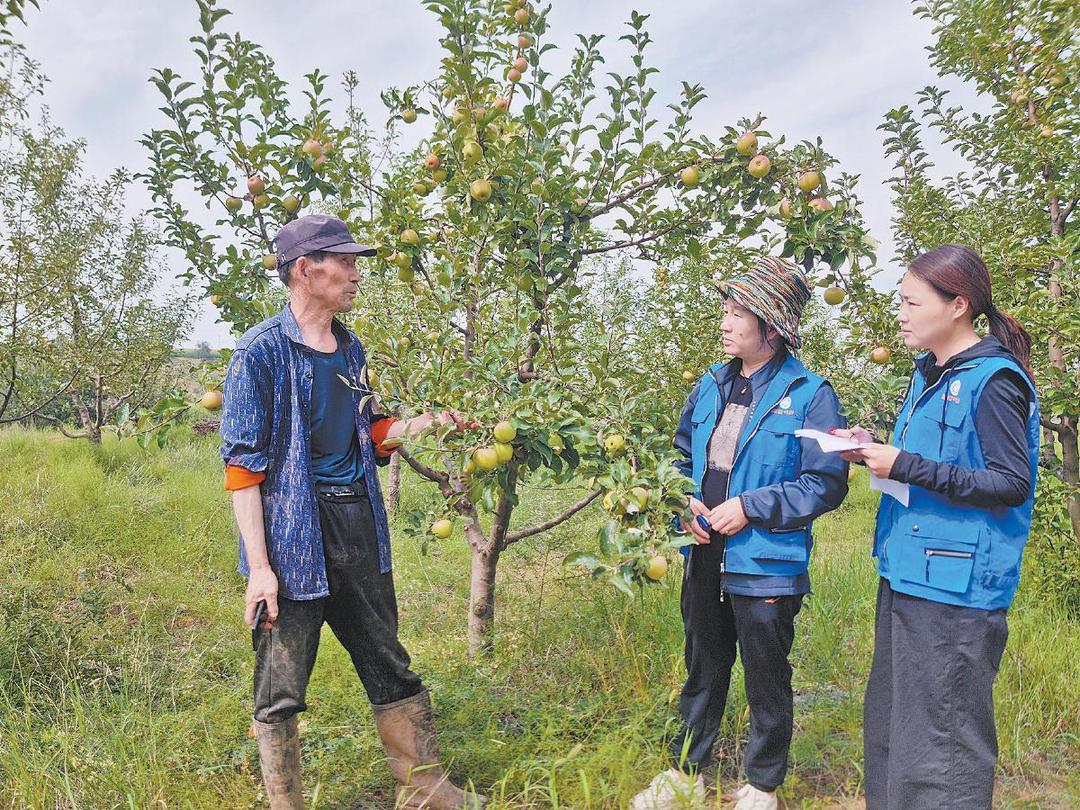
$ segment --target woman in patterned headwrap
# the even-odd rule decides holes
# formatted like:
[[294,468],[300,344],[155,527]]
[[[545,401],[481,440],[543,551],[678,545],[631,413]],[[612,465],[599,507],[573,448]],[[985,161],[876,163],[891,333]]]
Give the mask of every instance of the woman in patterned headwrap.
[[745,755],[746,784],[737,791],[737,810],[769,810],[778,806],[775,791],[785,777],[793,723],[792,670],[788,659],[794,636],[794,620],[810,587],[807,569],[812,545],[811,522],[840,504],[847,493],[847,464],[836,454],[824,454],[815,441],[795,437],[795,430],[806,427],[825,431],[845,426],[837,398],[827,380],[808,371],[794,355],[800,345],[798,324],[811,293],[803,270],[785,259],[766,257],[745,273],[720,285],[726,298],[721,329],[727,362],[717,363],[705,373],[685,402],[674,442],[683,457],[679,468],[696,483],[690,506],[697,520],[684,528],[694,536],[684,568],[682,599],[687,677],[679,705],[684,727],[671,743],[671,768],[658,775],[631,803],[632,810],[682,807],[705,798],[701,772],[710,765],[737,651],[741,655],[750,714],[750,736]]

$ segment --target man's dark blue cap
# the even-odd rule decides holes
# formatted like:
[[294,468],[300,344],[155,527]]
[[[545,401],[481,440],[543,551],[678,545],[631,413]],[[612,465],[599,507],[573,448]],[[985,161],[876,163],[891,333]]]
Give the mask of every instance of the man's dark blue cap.
[[324,214],[312,214],[295,219],[281,228],[274,240],[275,249],[279,266],[316,251],[355,254],[361,256],[374,256],[377,252],[375,248],[357,244],[350,233],[346,224],[338,218]]

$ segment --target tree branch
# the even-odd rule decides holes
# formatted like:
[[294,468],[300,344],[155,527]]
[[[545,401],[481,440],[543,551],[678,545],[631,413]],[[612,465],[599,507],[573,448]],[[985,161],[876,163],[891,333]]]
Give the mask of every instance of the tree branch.
[[503,544],[504,548],[515,542],[548,530],[562,523],[587,506],[594,500],[602,494],[603,490],[597,489],[562,512],[546,521],[531,527],[527,527],[507,534]]
[[408,451],[403,448],[398,448],[396,452],[418,473],[428,479],[438,484],[441,492],[447,497],[451,497],[453,493],[450,487],[450,482],[449,475],[438,471],[421,462],[412,456]]
[[83,438],[87,438],[89,434],[85,433],[78,434],[68,432],[65,423],[61,420],[52,416],[44,414],[38,414],[36,417],[44,420],[54,425],[65,437],[74,439]]
[[659,238],[674,230],[678,225],[678,223],[674,223],[660,231],[644,236],[639,239],[602,246],[594,248],[582,249],[581,255],[592,255],[607,252],[613,250],[624,248],[634,247]]

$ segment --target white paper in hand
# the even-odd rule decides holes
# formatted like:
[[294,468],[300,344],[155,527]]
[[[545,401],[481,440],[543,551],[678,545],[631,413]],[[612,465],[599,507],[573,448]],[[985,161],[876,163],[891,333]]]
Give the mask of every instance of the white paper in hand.
[[827,453],[847,451],[861,448],[861,444],[853,439],[836,436],[825,432],[813,429],[796,429],[795,436],[816,440],[822,451]]
[[910,488],[908,484],[889,479],[883,479],[871,474],[870,483],[871,488],[893,497],[905,507],[909,506],[909,500]]

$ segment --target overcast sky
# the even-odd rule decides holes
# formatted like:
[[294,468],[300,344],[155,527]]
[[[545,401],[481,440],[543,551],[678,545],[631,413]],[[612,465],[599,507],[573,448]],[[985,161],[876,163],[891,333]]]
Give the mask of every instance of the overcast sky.
[[[557,73],[580,32],[607,34],[608,69],[622,69],[626,47],[616,42],[632,9],[650,15],[651,61],[661,72],[653,80],[659,92],[655,110],[675,99],[682,80],[703,84],[709,97],[695,109],[695,128],[716,134],[740,117],[763,112],[770,132],[787,136],[789,142],[819,136],[844,169],[862,175],[859,191],[873,236],[883,243],[879,259],[893,276],[890,230],[889,163],[883,156],[881,133],[876,130],[888,108],[913,103],[916,91],[933,82],[954,88],[960,101],[970,100],[969,90],[938,81],[927,59],[931,25],[913,15],[906,0],[763,0],[737,3],[714,0],[572,0],[554,0],[549,41],[559,44],[562,56],[545,57],[545,67]],[[42,10],[28,12],[28,28],[15,32],[50,79],[45,98],[53,119],[72,136],[87,140],[86,168],[101,177],[120,165],[138,171],[147,161],[139,136],[164,122],[157,90],[147,81],[153,69],[168,66],[193,79],[197,70],[188,38],[199,31],[196,4],[186,0],[42,0]],[[415,0],[336,0],[224,0],[232,14],[219,25],[263,44],[287,82],[294,83],[316,66],[335,80],[327,86],[338,88],[343,71],[354,68],[361,80],[360,97],[372,123],[386,120],[377,92],[389,85],[403,86],[428,79],[438,71],[437,20]],[[207,303],[190,340],[231,346],[230,337]],[[149,207],[149,196],[137,185],[130,198],[136,208]],[[934,150],[940,170],[952,167],[944,151]]]

